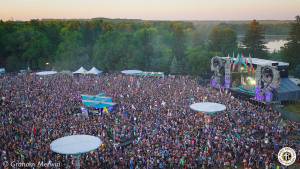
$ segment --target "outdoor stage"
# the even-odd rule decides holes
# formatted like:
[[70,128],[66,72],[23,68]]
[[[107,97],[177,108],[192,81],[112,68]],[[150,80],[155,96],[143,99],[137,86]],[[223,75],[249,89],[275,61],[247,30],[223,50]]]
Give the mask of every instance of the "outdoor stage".
[[229,90],[238,97],[246,98],[255,102],[256,101],[262,103],[279,103],[285,101],[294,101],[300,99],[300,87],[291,81],[288,76],[288,69],[289,63],[269,60],[248,57],[244,57],[242,54],[238,54],[236,58],[234,56],[230,57],[219,57],[217,56],[211,59],[211,70],[213,71],[213,75],[211,78],[211,86],[215,88],[227,89]]

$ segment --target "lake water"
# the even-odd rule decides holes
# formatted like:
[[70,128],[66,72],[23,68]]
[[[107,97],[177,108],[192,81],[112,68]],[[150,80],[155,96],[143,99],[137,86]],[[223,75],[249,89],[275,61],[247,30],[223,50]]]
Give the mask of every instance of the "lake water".
[[269,41],[266,43],[266,47],[267,47],[269,52],[277,51],[281,49],[280,48],[284,46],[285,43],[287,43],[287,40],[280,39],[282,40],[275,40]]
[[[269,52],[278,51],[279,51],[281,47],[283,47],[286,42],[287,44],[287,36],[285,35],[265,35],[265,38],[266,44],[265,44]],[[239,45],[240,43],[241,45],[241,43],[244,38],[244,36],[238,36]]]

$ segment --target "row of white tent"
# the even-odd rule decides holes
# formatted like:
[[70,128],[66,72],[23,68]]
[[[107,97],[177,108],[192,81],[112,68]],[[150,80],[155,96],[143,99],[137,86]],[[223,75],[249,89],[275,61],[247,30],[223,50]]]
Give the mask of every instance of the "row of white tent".
[[[120,72],[126,75],[136,75],[153,76],[163,76],[163,72],[144,72],[140,70],[124,70]],[[94,67],[92,68],[88,71],[83,67],[81,67],[77,70],[72,73],[75,74],[91,74],[98,75],[102,73],[104,71],[98,70],[98,69]],[[43,76],[48,75],[52,75],[58,73],[57,71],[40,71],[42,72],[38,72],[35,74]],[[73,74],[69,71],[63,71],[61,73]]]
[[[94,67],[88,71],[82,67],[81,67],[76,71],[72,73],[75,74],[94,74],[98,75],[96,74],[100,74],[104,71],[101,71]],[[124,70],[120,72],[127,75],[137,75],[143,73],[143,71],[139,70]]]
[[104,71],[98,70],[98,69],[94,67],[92,68],[88,71],[83,67],[81,67],[76,71],[72,73],[75,74],[93,74],[97,75],[102,73]]
[[[92,68],[88,71],[84,68],[82,67],[80,67],[77,71],[73,72],[73,74],[91,74],[98,75],[102,73],[104,71],[98,70],[98,69],[94,67]],[[42,72],[37,72],[36,74],[41,76],[50,75],[56,74],[59,72],[55,71],[40,71]],[[72,72],[70,72],[71,73],[72,75]],[[65,72],[64,70],[63,72]]]

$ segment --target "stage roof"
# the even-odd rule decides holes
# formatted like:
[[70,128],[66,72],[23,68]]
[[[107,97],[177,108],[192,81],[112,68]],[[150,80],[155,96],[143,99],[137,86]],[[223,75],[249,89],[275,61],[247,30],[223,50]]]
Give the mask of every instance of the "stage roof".
[[[278,63],[278,66],[289,66],[289,63],[285,62],[277,61],[269,60],[257,58],[252,58],[252,63],[256,65],[260,65],[263,66],[267,65],[272,66],[272,63]],[[227,59],[227,57],[222,57],[222,59]],[[234,60],[236,59],[235,57]]]
[[267,65],[272,66],[272,63],[278,63],[278,66],[289,66],[289,63],[285,62],[275,61],[263,59],[256,58],[252,58],[253,64],[265,66],[263,65]]

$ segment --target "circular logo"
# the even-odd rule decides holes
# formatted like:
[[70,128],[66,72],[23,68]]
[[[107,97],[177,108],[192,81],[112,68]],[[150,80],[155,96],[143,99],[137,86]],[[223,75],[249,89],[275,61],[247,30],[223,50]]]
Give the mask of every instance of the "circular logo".
[[278,154],[278,160],[282,165],[289,166],[291,165],[295,162],[296,158],[296,154],[294,150],[295,149],[293,149],[289,147],[285,147],[281,149],[280,150]]
[[9,162],[7,161],[5,161],[2,163],[3,167],[7,167],[9,164]]

